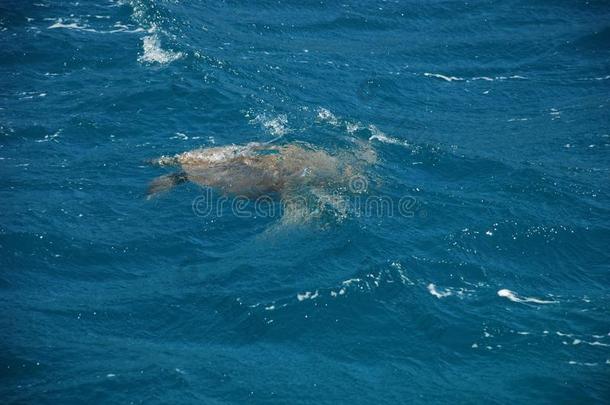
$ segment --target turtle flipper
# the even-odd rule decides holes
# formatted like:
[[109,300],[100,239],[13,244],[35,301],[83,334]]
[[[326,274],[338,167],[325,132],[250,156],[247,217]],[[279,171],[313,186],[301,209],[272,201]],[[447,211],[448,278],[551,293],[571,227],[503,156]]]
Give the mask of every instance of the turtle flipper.
[[179,155],[171,156],[165,156],[165,155],[158,158],[152,159],[145,161],[149,164],[156,166],[164,167],[165,166],[172,166],[179,165],[180,163],[179,159]]
[[188,178],[185,172],[177,172],[169,174],[160,176],[154,179],[149,185],[147,192],[147,200],[161,193],[165,192],[178,185],[188,181]]

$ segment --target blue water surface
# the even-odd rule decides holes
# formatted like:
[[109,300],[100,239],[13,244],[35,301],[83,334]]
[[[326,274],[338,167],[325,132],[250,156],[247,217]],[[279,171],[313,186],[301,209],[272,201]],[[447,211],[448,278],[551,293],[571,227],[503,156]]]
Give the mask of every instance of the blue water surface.
[[[333,1],[5,0],[0,3],[0,396],[2,403],[421,403],[610,402],[610,103],[610,7],[606,1]],[[192,208],[204,189],[187,183],[158,198],[145,199],[148,182],[169,170],[148,165],[147,160],[196,148],[272,141],[279,144],[302,141],[333,154],[363,143],[374,149],[378,160],[367,168],[365,196],[382,196],[393,203],[414,201],[407,212],[367,213],[353,204],[359,195],[350,195],[347,216],[329,209],[302,223],[290,224],[277,216],[239,216],[229,209],[207,216]]]

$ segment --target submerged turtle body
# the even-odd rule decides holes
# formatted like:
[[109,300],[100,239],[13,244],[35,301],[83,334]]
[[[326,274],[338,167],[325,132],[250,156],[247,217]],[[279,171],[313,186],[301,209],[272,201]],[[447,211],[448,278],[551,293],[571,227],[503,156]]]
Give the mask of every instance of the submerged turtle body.
[[340,159],[322,150],[316,150],[312,146],[302,143],[293,143],[282,145],[270,145],[252,143],[245,145],[235,145],[197,149],[170,157],[162,157],[153,162],[162,165],[179,165],[183,171],[159,177],[151,183],[148,192],[149,197],[170,189],[177,184],[190,181],[205,187],[212,187],[226,194],[241,195],[254,198],[262,195],[277,193],[283,194],[304,187],[326,187],[350,174],[352,169]]

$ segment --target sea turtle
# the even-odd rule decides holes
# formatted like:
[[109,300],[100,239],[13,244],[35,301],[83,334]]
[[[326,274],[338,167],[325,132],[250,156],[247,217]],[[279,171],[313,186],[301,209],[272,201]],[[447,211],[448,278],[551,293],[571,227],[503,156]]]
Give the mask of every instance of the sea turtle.
[[223,194],[255,199],[261,196],[278,196],[283,200],[290,200],[297,196],[315,196],[316,202],[338,206],[338,191],[348,189],[349,181],[359,174],[363,163],[371,163],[375,157],[373,150],[360,147],[357,154],[347,151],[338,152],[333,154],[304,142],[292,142],[280,145],[275,144],[253,143],[196,149],[172,156],[163,156],[152,161],[153,164],[164,166],[180,166],[180,171],[158,177],[151,182],[148,189],[148,199],[168,190],[179,184],[189,181],[205,187],[213,188]]

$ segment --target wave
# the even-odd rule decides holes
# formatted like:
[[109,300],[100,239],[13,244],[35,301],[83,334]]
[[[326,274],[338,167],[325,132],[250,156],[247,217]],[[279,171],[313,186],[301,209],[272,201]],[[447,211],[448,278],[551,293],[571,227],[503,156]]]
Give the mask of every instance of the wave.
[[142,37],[143,47],[143,54],[137,59],[142,63],[152,63],[167,64],[182,58],[184,56],[182,52],[175,52],[171,50],[164,50],[161,46],[160,40],[156,34],[153,35]]
[[125,4],[132,8],[131,18],[138,26],[135,31],[138,32],[146,31],[149,35],[142,37],[142,44],[143,52],[138,58],[139,63],[157,63],[162,65],[171,63],[184,57],[185,53],[171,49],[164,49],[161,44],[161,37],[166,36],[175,37],[169,35],[163,28],[164,23],[166,23],[165,11],[153,2],[148,2],[137,0],[120,0],[118,4],[122,5]]

